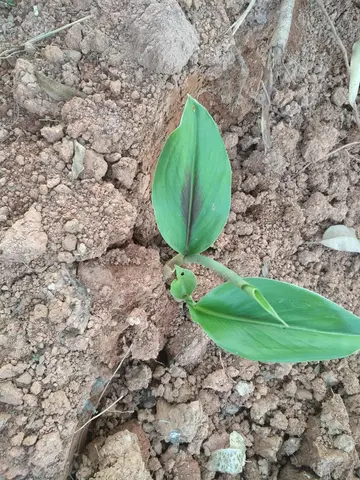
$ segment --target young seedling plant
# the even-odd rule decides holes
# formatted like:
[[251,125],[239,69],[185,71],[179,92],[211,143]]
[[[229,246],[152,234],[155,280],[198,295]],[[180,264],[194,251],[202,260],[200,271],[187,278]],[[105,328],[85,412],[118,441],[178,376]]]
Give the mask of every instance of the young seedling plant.
[[[360,318],[320,295],[292,284],[265,278],[244,278],[208,256],[201,255],[216,241],[226,223],[230,211],[231,195],[231,167],[224,144],[216,124],[205,108],[192,97],[188,96],[179,126],[169,135],[158,161],[152,186],[152,200],[157,224],[162,237],[177,254],[165,267],[166,277],[175,272],[176,278],[172,281],[170,291],[175,300],[186,302],[192,320],[201,326],[211,339],[224,350],[245,358],[265,362],[294,362],[326,360],[344,357],[360,350]],[[225,279],[226,283],[215,288],[196,303],[191,296],[196,288],[196,277],[192,271],[182,267],[188,264],[197,264],[209,268]]]

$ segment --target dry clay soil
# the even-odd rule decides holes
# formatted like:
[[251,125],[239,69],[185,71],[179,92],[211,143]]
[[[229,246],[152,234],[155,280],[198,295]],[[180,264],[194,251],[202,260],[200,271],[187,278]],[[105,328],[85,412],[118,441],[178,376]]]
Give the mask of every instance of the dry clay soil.
[[[276,72],[271,103],[271,150],[265,155],[260,122],[261,82],[280,2],[259,0],[235,38],[225,31],[247,6],[244,0],[73,0],[27,2],[20,0],[12,6],[0,1],[1,50],[19,45],[38,35],[88,15],[92,17],[39,43],[28,45],[0,62],[0,452],[0,479],[200,480],[240,478],[248,480],[354,479],[359,478],[360,406],[360,362],[357,355],[337,361],[295,364],[263,364],[222,353],[188,317],[184,309],[170,298],[161,269],[172,253],[158,234],[150,201],[152,174],[165,138],[178,123],[187,92],[202,102],[216,119],[228,150],[233,172],[232,208],[227,226],[208,253],[244,276],[264,275],[310,288],[360,315],[359,255],[333,251],[314,243],[329,225],[343,223],[360,231],[360,149],[357,144],[329,156],[335,148],[360,140],[346,97],[347,80],[344,59],[325,18],[315,1],[297,0],[284,62]],[[210,452],[228,446],[231,431],[241,432],[247,444],[247,461],[242,474],[234,477],[208,470]],[[359,35],[360,5],[354,0],[328,0],[324,3],[349,53]],[[198,267],[198,298],[221,280]],[[77,177],[71,165],[85,147],[84,169]],[[68,87],[48,89],[41,74]],[[93,415],[111,405],[108,411],[75,434]],[[106,383],[122,360],[122,364],[105,391]]]

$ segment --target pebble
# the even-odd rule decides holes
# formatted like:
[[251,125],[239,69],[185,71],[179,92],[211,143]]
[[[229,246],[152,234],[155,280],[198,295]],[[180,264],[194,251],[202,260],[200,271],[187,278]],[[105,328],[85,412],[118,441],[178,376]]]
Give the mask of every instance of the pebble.
[[20,389],[14,386],[12,382],[10,381],[6,381],[8,382],[1,383],[0,386],[0,402],[10,405],[18,406],[22,404],[23,402],[23,394]]
[[37,435],[30,435],[26,437],[25,437],[22,443],[22,445],[27,446],[31,446],[35,444],[37,440]]
[[254,387],[253,383],[244,381],[239,381],[236,385],[235,389],[236,389],[240,396],[243,396],[248,395],[254,392]]
[[48,180],[46,186],[50,189],[51,189],[55,187],[60,184],[61,178],[60,180],[60,176],[56,176]]
[[71,252],[75,250],[76,249],[77,239],[75,235],[70,233],[66,235],[65,236],[62,240],[62,246],[64,249],[65,250]]
[[39,395],[41,391],[42,387],[40,382],[39,381],[35,381],[31,386],[30,389],[31,393],[35,395]]
[[73,219],[68,221],[67,221],[64,226],[64,230],[65,232],[75,234],[79,232],[80,230],[80,225],[78,220],[77,219]]
[[19,376],[16,380],[17,385],[22,386],[26,386],[31,384],[32,380],[32,378],[29,372],[24,372],[23,374]]
[[34,320],[38,320],[43,318],[47,318],[48,314],[48,309],[45,305],[41,304],[37,304],[34,309],[33,312],[33,318]]
[[22,444],[24,437],[25,436],[23,432],[20,432],[14,436],[10,439],[10,444],[13,446],[20,446]]
[[63,138],[64,134],[63,129],[63,125],[59,124],[60,125],[50,126],[52,127],[46,126],[41,129],[41,134],[49,143],[53,143]]

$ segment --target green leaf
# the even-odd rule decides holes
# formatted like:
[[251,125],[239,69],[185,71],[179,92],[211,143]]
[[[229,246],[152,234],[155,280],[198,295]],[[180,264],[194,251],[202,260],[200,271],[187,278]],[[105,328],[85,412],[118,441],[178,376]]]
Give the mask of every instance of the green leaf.
[[196,304],[188,307],[193,320],[199,323],[213,341],[224,350],[248,359],[266,362],[293,362],[326,360],[348,356],[360,349],[360,318],[321,296],[300,287],[270,279],[247,278],[253,285],[261,290],[266,297],[271,299],[272,306],[289,327],[283,326],[238,288],[230,283],[225,283],[210,292]]
[[217,239],[227,220],[230,211],[231,193],[231,171],[230,164],[225,147],[216,124],[205,108],[190,96],[188,96],[180,124],[178,128],[174,130],[168,138],[158,161],[153,182],[152,199],[156,220],[160,233],[168,244],[176,251],[184,255],[189,254],[199,253],[205,250]]
[[189,270],[180,267],[176,265],[175,267],[176,271],[177,278],[171,283],[170,292],[176,301],[183,301],[189,298],[192,294],[196,287],[196,278],[193,272]]

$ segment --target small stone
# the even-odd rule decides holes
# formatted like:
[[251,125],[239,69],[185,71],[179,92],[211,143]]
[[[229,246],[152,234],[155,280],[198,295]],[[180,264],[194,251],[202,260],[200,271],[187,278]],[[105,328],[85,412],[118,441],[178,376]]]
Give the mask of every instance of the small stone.
[[25,435],[24,434],[23,432],[19,432],[19,433],[15,435],[15,436],[10,439],[10,444],[13,446],[19,446],[21,445]]
[[268,395],[268,396],[260,398],[257,402],[253,404],[250,411],[250,415],[253,420],[258,423],[262,423],[266,414],[271,411],[276,409],[278,405],[279,399],[273,395]]
[[7,413],[0,412],[0,432],[4,429],[8,421],[10,420],[11,416],[10,414],[5,414]]
[[223,139],[225,146],[226,150],[228,151],[235,147],[238,143],[239,138],[237,133],[233,132],[227,132],[223,135]]
[[302,470],[297,469],[290,464],[287,464],[281,471],[279,475],[278,480],[317,480],[320,478],[313,474],[313,473],[306,469]]
[[345,452],[349,453],[353,451],[355,447],[355,442],[352,436],[344,434],[337,436],[334,440],[334,447]]
[[118,80],[114,81],[111,81],[110,84],[110,91],[116,96],[118,96],[121,92],[122,85],[120,81]]
[[49,179],[48,178],[47,184],[46,184],[49,189],[51,189],[55,187],[60,184],[61,178],[58,176],[54,177],[53,177]]
[[21,387],[25,387],[31,384],[32,380],[32,378],[29,372],[24,372],[23,374],[19,376],[16,380],[16,384],[20,386]]
[[73,234],[67,234],[62,240],[62,246],[64,250],[71,252],[75,250],[76,248],[77,241],[77,237]]
[[198,400],[187,404],[183,403],[183,404],[172,405],[161,399],[159,399],[157,404],[156,421],[155,428],[164,438],[168,442],[170,437],[171,439],[174,432],[178,432],[179,442],[191,443],[194,438],[198,430],[206,418],[203,413],[201,404]]
[[14,365],[10,364],[5,364],[7,365],[3,365],[0,369],[0,380],[3,380],[11,378],[15,376],[16,376],[16,371],[14,367]]
[[241,397],[242,396],[248,395],[254,392],[254,386],[252,382],[240,381],[236,384],[235,388]]
[[331,97],[332,102],[337,106],[341,107],[348,102],[348,92],[346,88],[342,87],[337,87],[334,91]]
[[120,184],[124,187],[128,189],[132,186],[135,176],[137,168],[137,161],[129,157],[122,157],[117,164],[113,164],[112,169],[112,177],[116,180],[118,180]]
[[35,395],[39,395],[42,389],[41,383],[39,381],[35,381],[31,386],[30,389],[31,393]]
[[[320,478],[326,478],[330,477],[330,474],[349,461],[349,454],[341,450],[328,448],[324,443],[322,438],[323,432],[320,419],[317,417],[310,417],[308,420],[308,427],[302,439],[300,448],[296,455],[296,460],[299,465],[310,467]],[[334,395],[340,397],[339,395]]]
[[334,146],[338,143],[339,131],[330,125],[320,124],[311,126],[310,139],[302,144],[304,145],[302,153],[305,161],[311,163],[315,162],[324,156],[331,151]]
[[74,262],[75,260],[74,256],[69,252],[59,252],[57,258],[57,259],[59,263],[63,263],[70,264]]
[[73,63],[76,64],[80,61],[82,56],[81,52],[80,52],[76,50],[69,49],[64,52],[68,60]]
[[281,450],[285,455],[290,456],[294,454],[297,450],[299,450],[301,443],[301,438],[295,437],[289,437],[284,443]]
[[12,382],[10,381],[6,381],[8,382],[0,383],[0,402],[11,405],[17,406],[22,404],[23,402],[23,394],[20,389],[14,386]]
[[9,132],[4,128],[0,127],[0,142],[1,142],[5,141],[8,136],[9,136]]
[[278,429],[279,430],[286,430],[288,426],[288,420],[286,416],[281,412],[280,411],[276,411],[274,414],[273,418],[270,421],[270,425],[273,427]]
[[36,320],[47,318],[48,314],[48,308],[43,304],[37,304],[34,309],[33,312],[33,319]]
[[55,63],[60,63],[64,61],[64,55],[62,51],[58,46],[54,45],[49,45],[45,47],[44,51],[44,55],[46,59],[50,62]]
[[282,441],[282,437],[274,435],[270,437],[262,433],[264,432],[260,432],[255,436],[254,445],[254,450],[256,454],[261,456],[267,460],[273,462],[277,462],[277,453],[281,447]]
[[327,428],[330,435],[334,435],[339,434],[345,432],[350,432],[349,417],[346,408],[340,395],[336,394],[333,397],[326,401],[322,405],[322,410],[320,418],[323,426]]
[[41,133],[44,138],[50,143],[53,143],[62,139],[64,135],[63,129],[63,125],[57,125],[55,126],[51,126],[53,127],[46,126],[41,129]]
[[69,401],[64,391],[60,390],[51,393],[42,403],[42,406],[46,415],[65,415],[71,410],[71,406]]
[[330,218],[333,211],[333,207],[331,206],[330,201],[325,195],[320,192],[314,192],[310,197],[304,204],[304,212],[308,222],[309,223],[319,224],[321,222]]
[[80,232],[80,224],[78,220],[77,219],[74,219],[67,221],[64,226],[64,231],[68,233],[76,234]]
[[195,459],[190,455],[182,451],[180,451],[175,458],[175,463],[173,469],[175,475],[177,480],[201,480],[201,471],[199,465]]
[[234,384],[225,373],[224,369],[220,369],[210,374],[204,379],[203,383],[203,387],[212,389],[219,392],[228,392],[232,390]]
[[43,435],[39,440],[38,440],[35,447],[35,451],[32,455],[30,460],[33,465],[42,472],[50,465],[54,463],[62,458],[63,452],[63,445],[58,431],[57,431]]
[[207,347],[210,341],[209,337],[205,333],[199,326],[191,322],[183,322],[179,328],[175,336],[169,340],[166,348],[170,359],[176,359],[177,364],[181,366],[196,364],[200,362],[206,353]]
[[107,437],[105,443],[101,448],[97,449],[98,455],[99,470],[93,478],[97,480],[107,480],[125,478],[129,480],[151,480],[151,476],[148,471],[141,455],[141,447],[136,435],[126,430],[123,430]]
[[3,218],[3,221],[6,221],[8,217],[10,212],[9,213],[9,208],[6,206],[2,206],[4,207],[0,207],[0,217]]
[[97,181],[100,181],[105,175],[107,171],[108,167],[107,163],[102,154],[98,153],[91,149],[86,149],[84,160],[84,178],[93,178]]
[[41,222],[42,218],[40,213],[32,206],[25,214],[23,218],[17,221],[6,231],[1,243],[0,244],[0,258],[3,257],[6,261],[11,262],[28,264],[28,263],[44,254],[46,250],[48,239],[47,235],[44,231]]
[[159,330],[155,325],[149,324],[147,328],[142,331],[141,335],[139,335],[135,338],[132,349],[132,358],[136,359],[140,359],[146,361],[152,359],[156,359],[158,355],[161,348],[160,343],[161,339]]
[[135,90],[135,92],[134,90],[131,94],[131,99],[134,100],[138,100],[140,99],[140,95],[138,91]]
[[140,365],[130,369],[125,376],[126,380],[126,384],[130,391],[135,391],[140,390],[144,388],[147,388],[151,380],[152,374],[151,369],[146,365]]
[[130,420],[121,425],[121,430],[126,430],[136,435],[140,449],[142,457],[144,462],[148,461],[150,453],[150,442],[148,438],[140,424],[135,420]]
[[38,401],[37,397],[35,395],[31,394],[25,394],[24,397],[24,402],[28,407],[33,408],[37,407]]
[[47,195],[48,193],[48,189],[46,185],[40,185],[39,188],[39,194],[42,195]]
[[35,444],[37,440],[37,435],[30,435],[26,437],[25,437],[22,443],[22,445],[27,446],[31,446]]

